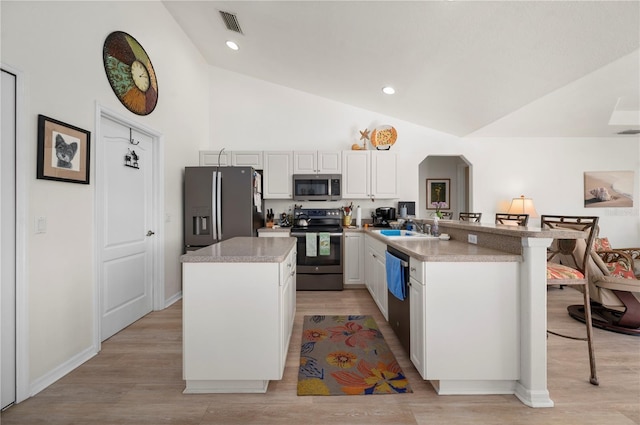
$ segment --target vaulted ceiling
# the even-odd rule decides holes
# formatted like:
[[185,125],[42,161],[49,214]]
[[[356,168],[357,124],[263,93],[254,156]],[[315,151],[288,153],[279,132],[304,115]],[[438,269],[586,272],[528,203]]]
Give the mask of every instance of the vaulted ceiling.
[[[527,136],[596,137],[609,136],[630,128],[640,129],[640,1],[244,1],[182,1],[162,2],[210,65],[218,67],[459,136]],[[221,10],[237,16],[242,33],[229,30],[220,15]],[[630,111],[632,121],[610,126],[613,111]],[[391,85],[397,92],[391,96],[381,93],[381,87]],[[240,48],[235,52],[224,45],[227,40],[234,40]]]

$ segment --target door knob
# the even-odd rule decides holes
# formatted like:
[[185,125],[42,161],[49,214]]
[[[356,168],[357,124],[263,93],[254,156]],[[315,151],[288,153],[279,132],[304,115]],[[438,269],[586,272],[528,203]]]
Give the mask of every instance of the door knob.
[[154,232],[150,230],[149,230],[146,235],[147,236],[151,236],[155,234],[155,232]]

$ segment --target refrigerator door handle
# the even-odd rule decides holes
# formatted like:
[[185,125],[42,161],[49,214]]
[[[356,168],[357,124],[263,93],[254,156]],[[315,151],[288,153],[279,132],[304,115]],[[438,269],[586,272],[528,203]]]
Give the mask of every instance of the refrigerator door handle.
[[212,172],[212,181],[211,204],[212,226],[212,235],[214,243],[218,240],[217,230],[218,228],[217,224],[218,220],[217,213],[218,209],[217,208],[217,194],[218,190],[217,183],[217,176],[218,172]]
[[222,189],[221,182],[222,172],[216,172],[217,176],[216,179],[217,183],[216,200],[216,228],[217,240],[221,240],[223,236],[222,233],[222,225],[221,220],[222,222],[221,207],[221,193]]

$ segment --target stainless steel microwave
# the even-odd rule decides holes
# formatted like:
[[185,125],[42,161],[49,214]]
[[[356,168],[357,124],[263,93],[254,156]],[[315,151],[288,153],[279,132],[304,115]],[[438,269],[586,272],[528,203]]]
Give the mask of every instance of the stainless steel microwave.
[[295,174],[293,177],[293,199],[301,201],[320,201],[341,200],[341,175],[333,174]]

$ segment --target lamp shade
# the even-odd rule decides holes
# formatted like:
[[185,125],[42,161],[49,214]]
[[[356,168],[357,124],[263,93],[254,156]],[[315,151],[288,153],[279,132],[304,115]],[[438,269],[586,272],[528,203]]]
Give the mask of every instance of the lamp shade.
[[513,198],[510,206],[508,212],[510,214],[527,214],[531,217],[538,217],[538,214],[536,210],[532,198],[525,198],[523,195],[518,198]]

